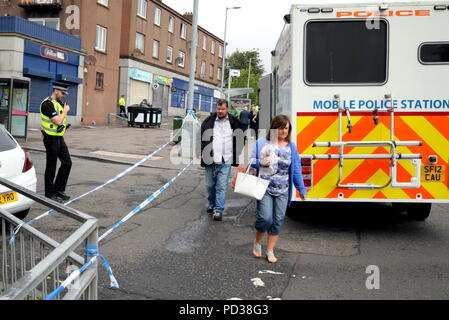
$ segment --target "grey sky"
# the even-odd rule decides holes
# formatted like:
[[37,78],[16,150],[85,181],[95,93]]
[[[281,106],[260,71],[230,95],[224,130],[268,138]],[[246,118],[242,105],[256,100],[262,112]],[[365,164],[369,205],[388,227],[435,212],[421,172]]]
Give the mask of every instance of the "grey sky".
[[[228,53],[231,53],[238,49],[242,51],[250,50],[254,48],[259,49],[260,55],[265,67],[265,72],[271,72],[271,58],[270,53],[275,47],[279,36],[284,25],[283,17],[290,12],[290,9],[293,4],[306,3],[353,3],[356,1],[350,0],[337,0],[333,1],[307,0],[306,1],[294,0],[199,0],[199,25],[219,37],[223,39],[224,35],[225,15],[226,7],[241,6],[241,9],[228,11],[228,28],[227,33]],[[163,0],[164,3],[181,13],[189,12],[193,12],[193,0]],[[375,3],[379,4],[387,1],[365,0],[364,3]],[[394,2],[405,2],[400,0]]]

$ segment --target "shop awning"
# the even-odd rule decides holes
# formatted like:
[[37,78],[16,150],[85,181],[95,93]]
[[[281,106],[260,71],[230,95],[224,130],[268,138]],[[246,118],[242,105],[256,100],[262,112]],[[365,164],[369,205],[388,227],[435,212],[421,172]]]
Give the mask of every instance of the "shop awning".
[[23,71],[23,75],[26,76],[32,76],[50,79],[54,79],[56,75],[53,73],[41,70],[29,68],[24,68]]
[[56,79],[57,81],[61,81],[71,83],[79,84],[83,83],[83,79],[76,77],[71,76],[62,74],[57,74]]

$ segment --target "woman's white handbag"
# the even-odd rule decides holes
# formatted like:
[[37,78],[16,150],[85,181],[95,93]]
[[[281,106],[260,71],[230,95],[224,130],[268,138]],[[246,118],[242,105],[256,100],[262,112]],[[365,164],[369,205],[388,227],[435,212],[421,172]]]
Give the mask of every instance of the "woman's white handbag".
[[262,200],[271,181],[266,180],[250,174],[248,174],[249,170],[250,170],[252,161],[251,161],[246,172],[247,173],[241,173],[243,172],[238,173],[234,191],[239,194],[259,200]]

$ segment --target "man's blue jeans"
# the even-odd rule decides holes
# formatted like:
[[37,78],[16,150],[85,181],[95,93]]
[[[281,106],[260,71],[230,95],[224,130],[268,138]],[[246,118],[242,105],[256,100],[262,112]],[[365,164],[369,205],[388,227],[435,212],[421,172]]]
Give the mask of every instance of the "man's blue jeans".
[[229,181],[231,176],[232,168],[231,164],[214,164],[206,167],[206,185],[208,193],[208,207],[213,209],[216,213],[217,212],[223,213],[225,209],[226,199]]

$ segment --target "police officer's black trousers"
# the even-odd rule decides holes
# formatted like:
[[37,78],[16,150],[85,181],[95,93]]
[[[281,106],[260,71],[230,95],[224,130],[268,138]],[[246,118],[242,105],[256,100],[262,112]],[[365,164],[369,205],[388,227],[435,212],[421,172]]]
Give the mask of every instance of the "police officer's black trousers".
[[[46,150],[46,159],[45,182],[45,193],[46,197],[51,197],[57,192],[65,192],[72,165],[71,158],[63,137],[51,136],[43,133],[44,138],[43,139]],[[61,165],[55,181],[56,168],[57,166],[57,159],[60,159]]]

